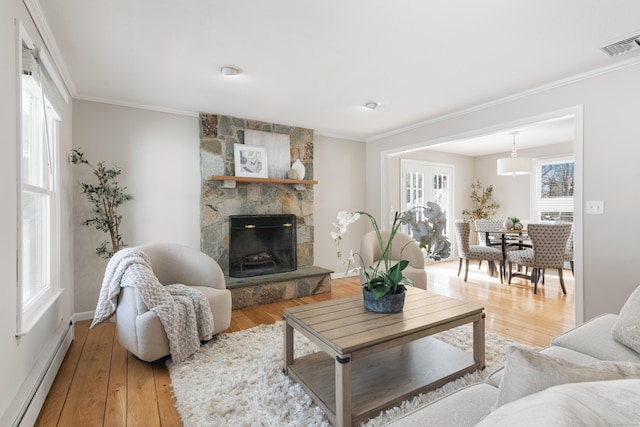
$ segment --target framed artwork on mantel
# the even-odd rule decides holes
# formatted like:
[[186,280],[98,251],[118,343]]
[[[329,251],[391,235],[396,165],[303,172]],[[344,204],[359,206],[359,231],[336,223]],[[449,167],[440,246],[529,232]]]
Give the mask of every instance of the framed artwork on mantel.
[[254,146],[243,144],[234,144],[234,151],[235,176],[242,177],[268,178],[267,153],[265,147]]

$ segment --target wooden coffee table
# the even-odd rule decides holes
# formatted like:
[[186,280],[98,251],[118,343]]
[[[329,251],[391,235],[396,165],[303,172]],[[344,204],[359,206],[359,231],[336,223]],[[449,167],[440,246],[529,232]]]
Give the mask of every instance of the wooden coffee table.
[[[350,426],[366,420],[412,396],[438,387],[469,372],[485,367],[484,307],[411,287],[407,292],[404,309],[401,313],[383,314],[368,312],[363,308],[362,295],[284,309],[284,372],[301,385],[326,414],[335,426]],[[473,355],[429,336],[468,323],[473,323]],[[294,328],[323,350],[300,358],[294,358],[293,346]]]

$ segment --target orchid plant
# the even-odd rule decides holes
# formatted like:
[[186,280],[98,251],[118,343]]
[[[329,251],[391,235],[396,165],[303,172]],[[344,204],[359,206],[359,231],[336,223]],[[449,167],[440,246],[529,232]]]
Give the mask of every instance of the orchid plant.
[[[332,238],[338,243],[347,231],[349,225],[355,222],[362,216],[368,217],[376,234],[382,255],[380,260],[373,266],[365,266],[362,272],[363,280],[363,286],[373,293],[376,299],[389,294],[396,294],[404,292],[407,286],[412,286],[412,282],[401,273],[408,265],[410,261],[401,258],[397,263],[393,264],[391,259],[393,240],[402,225],[410,226],[412,236],[424,251],[426,256],[437,261],[450,256],[451,243],[445,234],[446,216],[437,203],[427,201],[427,207],[415,207],[402,213],[395,213],[388,241],[383,241],[376,219],[369,213],[362,211],[353,212],[339,211],[337,218],[337,223],[333,223],[335,230],[330,233]],[[357,253],[352,253],[348,260],[348,267],[354,260],[354,256],[362,257]]]

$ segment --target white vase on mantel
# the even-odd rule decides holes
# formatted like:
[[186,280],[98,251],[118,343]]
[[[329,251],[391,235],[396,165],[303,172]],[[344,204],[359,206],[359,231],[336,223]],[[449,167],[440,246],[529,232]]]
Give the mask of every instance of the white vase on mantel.
[[290,176],[291,179],[303,180],[305,176],[306,171],[305,167],[300,160],[301,159],[296,159],[296,161],[292,164]]

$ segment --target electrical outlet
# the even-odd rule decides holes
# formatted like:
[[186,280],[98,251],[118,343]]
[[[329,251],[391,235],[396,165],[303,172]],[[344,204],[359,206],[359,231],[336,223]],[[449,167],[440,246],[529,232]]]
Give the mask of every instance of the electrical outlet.
[[602,201],[588,201],[586,202],[586,206],[585,213],[588,214],[603,214],[604,212],[604,202]]
[[341,251],[338,251],[337,254],[337,258],[341,258]]

